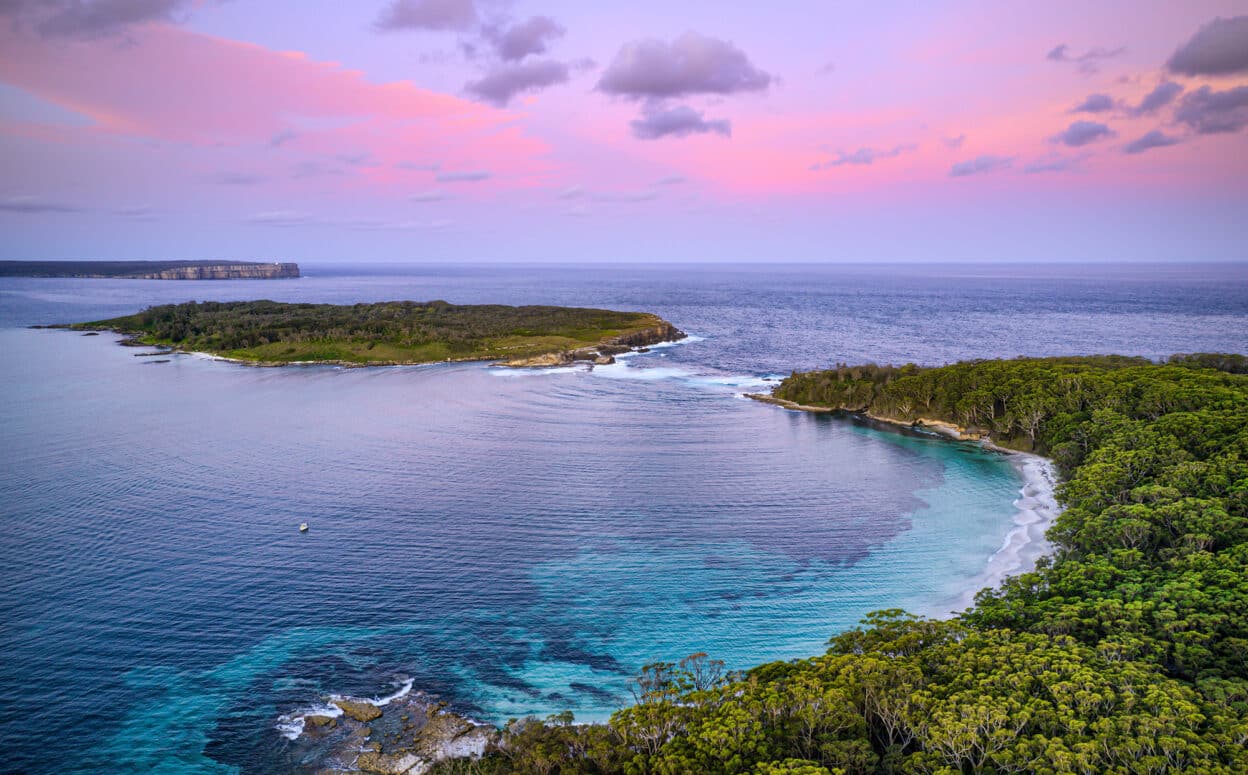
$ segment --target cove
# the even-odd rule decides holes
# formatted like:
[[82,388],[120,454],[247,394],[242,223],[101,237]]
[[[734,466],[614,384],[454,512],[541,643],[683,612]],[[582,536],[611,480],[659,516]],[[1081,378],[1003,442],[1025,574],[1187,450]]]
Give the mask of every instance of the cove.
[[3,475],[8,519],[31,529],[6,532],[8,619],[5,686],[29,712],[20,725],[55,742],[93,718],[85,739],[56,752],[70,771],[106,767],[208,773],[223,765],[249,771],[288,768],[289,745],[275,721],[333,691],[376,697],[406,679],[484,721],[570,709],[582,720],[601,719],[628,699],[626,681],[643,663],[705,651],[737,668],[820,652],[828,637],[881,606],[939,612],[979,573],[1008,530],[1021,479],[1003,457],[963,445],[778,410],[739,397],[762,379],[668,365],[664,347],[605,368],[507,372],[476,364],[348,370],[323,367],[260,370],[181,355],[159,364],[98,338],[57,331],[0,331],[11,365],[2,372],[11,461]]

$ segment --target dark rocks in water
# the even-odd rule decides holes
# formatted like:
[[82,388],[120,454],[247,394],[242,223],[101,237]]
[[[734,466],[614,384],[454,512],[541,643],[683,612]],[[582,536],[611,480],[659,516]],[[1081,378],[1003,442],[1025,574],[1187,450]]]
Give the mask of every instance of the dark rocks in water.
[[334,704],[341,709],[346,716],[357,721],[367,723],[382,716],[382,710],[372,703],[344,699],[335,699]]
[[164,358],[166,359],[159,359],[147,361],[148,364],[156,364],[167,363],[171,362],[171,359]]
[[83,334],[81,335],[83,336],[98,336],[100,332],[88,332]]
[[636,350],[639,353],[647,353],[651,351],[652,350],[648,347],[641,347]]
[[363,772],[379,775],[422,775],[429,772],[437,762],[452,759],[477,759],[500,744],[500,733],[492,726],[479,724],[446,709],[446,704],[418,691],[380,706],[366,700],[350,698],[333,698],[332,703],[343,710],[343,716],[337,719],[322,715],[303,716],[303,732],[294,745],[307,747],[301,756],[310,756],[302,761],[314,763],[312,770],[318,773]]
[[324,734],[337,726],[337,721],[335,717],[324,715],[309,715],[304,718],[304,734],[315,736]]
[[363,771],[383,775],[405,775],[412,772],[421,773],[427,772],[429,768],[428,763],[412,753],[393,754],[384,754],[376,752],[365,752],[360,754],[355,764]]

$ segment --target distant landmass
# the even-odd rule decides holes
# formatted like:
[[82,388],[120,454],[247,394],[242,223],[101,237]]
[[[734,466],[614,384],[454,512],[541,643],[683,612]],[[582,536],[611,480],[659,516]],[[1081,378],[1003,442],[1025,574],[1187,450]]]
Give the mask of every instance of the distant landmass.
[[204,352],[256,365],[278,365],[314,362],[356,366],[413,364],[443,361],[500,360],[511,366],[557,366],[580,360],[609,365],[618,353],[686,337],[684,333],[657,316],[648,313],[548,306],[455,305],[442,301],[421,302],[403,301],[347,305],[284,303],[262,300],[239,302],[193,302],[158,306],[124,317],[66,326],[77,330],[114,330],[132,337],[122,343],[164,346],[175,350]]
[[271,263],[232,261],[0,261],[0,277],[50,277],[180,280],[277,279],[301,277],[297,263]]

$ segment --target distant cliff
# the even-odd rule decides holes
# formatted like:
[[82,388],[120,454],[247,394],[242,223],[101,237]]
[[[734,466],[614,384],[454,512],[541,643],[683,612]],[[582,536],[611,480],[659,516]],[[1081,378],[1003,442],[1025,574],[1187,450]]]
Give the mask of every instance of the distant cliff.
[[301,277],[297,263],[279,263],[200,261],[0,261],[0,276],[180,280],[278,279]]
[[170,268],[139,275],[127,275],[139,279],[182,280],[258,279],[296,278],[300,276],[298,265],[294,263],[257,264],[253,263],[233,263],[227,264],[198,265]]

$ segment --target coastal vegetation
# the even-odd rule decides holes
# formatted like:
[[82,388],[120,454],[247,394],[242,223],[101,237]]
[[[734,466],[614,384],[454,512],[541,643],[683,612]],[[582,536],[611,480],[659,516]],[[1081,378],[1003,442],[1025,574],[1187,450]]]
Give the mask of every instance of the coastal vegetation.
[[557,357],[583,348],[586,355],[598,355],[596,348],[612,351],[679,338],[684,335],[660,318],[646,313],[548,306],[454,305],[443,301],[421,302],[403,301],[342,305],[263,301],[195,302],[155,306],[133,315],[69,326],[77,330],[116,330],[133,336],[139,343],[165,346],[184,351],[201,351],[243,361],[275,365],[293,362],[332,362],[358,365],[423,363],[450,360],[512,360],[521,362],[543,356]]
[[766,664],[735,674],[707,655],[646,666],[635,682],[636,701],[603,724],[575,725],[570,714],[512,722],[485,759],[442,762],[435,772],[523,773],[827,775],[831,773],[1248,773],[1248,381],[1241,356],[1187,355],[1162,365],[1124,356],[967,362],[938,368],[862,366],[792,374],[774,392],[778,398],[807,406],[863,412],[901,423],[927,418],[975,430],[1002,444],[1050,455],[1065,476],[1057,494],[1065,509],[1050,533],[1055,552],[1035,569],[979,594],[974,607],[949,621],[929,620],[895,610],[872,613],[859,628],[834,636],[825,655]]

